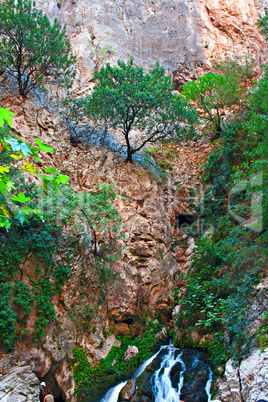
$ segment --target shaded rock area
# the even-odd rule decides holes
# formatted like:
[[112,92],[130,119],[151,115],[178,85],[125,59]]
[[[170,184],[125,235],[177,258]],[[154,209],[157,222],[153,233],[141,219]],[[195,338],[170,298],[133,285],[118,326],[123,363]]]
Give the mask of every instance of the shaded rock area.
[[39,400],[39,380],[33,372],[30,366],[20,365],[13,368],[6,374],[0,376],[0,398],[1,402],[35,402]]
[[182,393],[184,397],[185,402],[189,402],[193,401],[198,402],[207,402],[208,398],[205,388],[207,382],[209,377],[209,369],[207,365],[202,362],[198,361],[194,365],[193,367],[189,369],[184,372],[185,380],[184,384],[182,388]]
[[[185,402],[207,402],[208,398],[207,394],[205,390],[206,385],[209,378],[209,374],[208,357],[204,352],[196,350],[190,349],[184,349],[181,357],[186,367],[185,371],[183,373],[184,379],[183,386],[181,391],[184,397]],[[171,379],[174,384],[174,378],[175,373],[171,373]],[[177,373],[177,382],[179,379]]]

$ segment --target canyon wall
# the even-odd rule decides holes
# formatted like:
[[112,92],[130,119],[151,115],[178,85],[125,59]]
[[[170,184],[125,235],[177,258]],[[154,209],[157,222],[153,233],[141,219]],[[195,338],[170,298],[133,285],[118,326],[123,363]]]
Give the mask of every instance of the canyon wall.
[[72,48],[78,59],[78,73],[76,81],[77,93],[84,93],[90,86],[90,81],[93,71],[106,61],[114,63],[118,59],[126,60],[133,56],[136,64],[151,69],[157,61],[176,77],[179,84],[211,68],[215,59],[239,57],[245,54],[250,54],[260,67],[264,57],[265,43],[256,26],[259,15],[263,15],[268,0],[134,0],[50,0],[45,2],[37,0],[37,5],[45,11],[51,20],[57,18],[66,25],[66,32],[71,41]]
[[[73,399],[74,383],[69,363],[72,358],[73,345],[77,344],[87,350],[90,363],[94,364],[107,355],[112,346],[118,344],[115,335],[125,335],[132,331],[130,327],[137,318],[136,301],[140,293],[151,309],[160,312],[168,321],[171,317],[170,306],[170,293],[179,286],[179,274],[187,270],[192,248],[171,250],[175,217],[183,210],[188,209],[188,189],[198,185],[198,176],[203,162],[213,147],[207,143],[192,142],[175,150],[176,159],[171,177],[165,180],[139,165],[124,164],[118,155],[107,149],[93,147],[82,152],[70,145],[70,134],[66,123],[42,95],[39,99],[31,97],[26,101],[16,99],[12,94],[14,88],[8,88],[2,98],[4,107],[12,106],[12,111],[18,113],[13,122],[22,139],[31,141],[38,136],[43,141],[57,146],[56,157],[43,159],[47,165],[63,169],[70,177],[72,186],[77,190],[89,190],[98,182],[115,182],[120,195],[117,206],[124,220],[124,232],[127,237],[127,248],[114,267],[117,278],[107,290],[106,304],[97,308],[91,321],[90,327],[86,327],[79,312],[87,304],[94,303],[92,295],[98,295],[98,278],[87,255],[86,245],[81,242],[73,256],[72,275],[54,301],[57,314],[57,326],[51,323],[47,330],[44,344],[40,348],[32,347],[32,338],[27,335],[12,355],[2,357],[0,365],[0,371],[5,373],[18,362],[39,377],[55,383],[67,400]],[[173,75],[178,85],[211,69],[215,60],[222,57],[230,58],[250,53],[257,63],[258,72],[265,57],[265,43],[256,26],[258,17],[268,5],[268,0],[164,0],[102,0],[52,0],[46,1],[36,0],[37,5],[47,13],[51,20],[57,18],[66,25],[66,34],[70,39],[73,51],[78,57],[78,72],[75,82],[75,95],[86,93],[92,86],[92,73],[107,61],[115,63],[118,58],[126,60],[133,56],[136,64],[151,68],[157,60]],[[21,281],[34,274],[35,260],[30,257],[21,268]],[[64,234],[59,241],[58,259],[65,257]],[[33,312],[28,328],[32,330],[36,317]],[[111,328],[115,329],[107,337],[103,333]],[[59,89],[55,88],[50,92],[55,95]]]

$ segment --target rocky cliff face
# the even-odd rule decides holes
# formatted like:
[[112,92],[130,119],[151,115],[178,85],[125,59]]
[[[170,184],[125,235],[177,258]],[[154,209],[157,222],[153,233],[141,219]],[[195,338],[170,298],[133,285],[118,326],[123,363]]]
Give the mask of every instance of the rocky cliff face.
[[134,2],[130,0],[50,0],[46,2],[37,0],[37,5],[45,11],[51,19],[57,18],[66,25],[67,35],[70,38],[73,50],[78,58],[78,68],[79,72],[76,82],[77,92],[81,93],[88,89],[93,69],[97,68],[105,61],[125,60],[132,56],[138,65],[151,69],[157,60],[172,74],[176,76],[178,84],[182,83],[189,78],[193,79],[198,74],[211,68],[214,59],[241,56],[246,53],[250,53],[260,67],[263,60],[265,44],[256,26],[256,22],[267,5],[267,0],[142,0]]
[[267,400],[268,396],[268,375],[267,370],[268,348],[263,352],[256,348],[247,359],[244,359],[238,367],[231,360],[227,362],[224,377],[218,380],[218,400],[222,402],[254,402],[258,400]]
[[[55,396],[63,396],[71,400],[74,388],[74,381],[69,365],[74,345],[79,345],[87,351],[90,363],[94,365],[102,358],[106,357],[112,346],[119,345],[115,335],[127,335],[132,331],[131,327],[137,323],[144,312],[139,310],[139,305],[145,305],[152,314],[157,311],[168,323],[171,317],[171,309],[170,296],[179,283],[178,275],[188,269],[192,245],[188,249],[186,255],[184,248],[178,247],[172,250],[172,240],[175,218],[184,210],[188,208],[188,194],[190,187],[199,185],[197,177],[203,163],[213,146],[208,143],[190,142],[182,147],[176,146],[172,150],[173,157],[170,162],[174,166],[163,178],[158,170],[153,171],[138,164],[124,164],[121,156],[106,148],[93,146],[82,149],[74,148],[70,143],[70,134],[66,125],[50,106],[42,101],[18,99],[7,91],[3,99],[3,106],[11,106],[16,115],[13,126],[22,138],[32,143],[37,136],[43,141],[56,147],[56,153],[53,157],[45,155],[43,161],[46,165],[62,169],[70,176],[72,186],[78,191],[89,191],[99,182],[114,182],[120,195],[117,207],[124,221],[123,231],[127,237],[126,244],[127,248],[123,250],[122,258],[114,264],[113,271],[118,277],[107,287],[105,302],[99,305],[98,300],[100,291],[98,274],[79,233],[75,233],[78,243],[71,256],[71,278],[65,284],[61,292],[53,298],[57,315],[57,322],[49,324],[43,344],[39,347],[34,346],[32,334],[37,316],[34,311],[30,315],[27,326],[29,333],[17,344],[17,348],[0,368],[3,373],[7,373],[16,362],[30,366],[33,372],[41,379],[45,380],[53,390]],[[20,280],[29,283],[28,277],[35,278],[36,259],[29,254],[20,268]],[[67,245],[64,231],[59,238],[57,252],[54,257],[58,260],[65,260]],[[93,306],[94,311],[89,321],[85,320],[81,314],[87,306]]]
[[[50,324],[47,330],[44,344],[39,348],[32,347],[32,338],[26,336],[12,356],[2,358],[1,373],[9,372],[19,359],[40,378],[44,378],[58,392],[57,396],[73,400],[74,381],[68,363],[72,356],[73,345],[78,344],[88,351],[89,361],[94,365],[109,352],[112,346],[118,344],[115,334],[126,335],[137,318],[136,302],[142,297],[152,311],[157,311],[170,320],[170,294],[179,284],[178,274],[188,269],[192,244],[186,254],[183,248],[171,249],[175,217],[183,210],[188,209],[188,189],[198,184],[198,173],[212,146],[205,143],[191,142],[175,149],[176,161],[173,165],[173,174],[166,180],[139,165],[123,164],[120,156],[109,149],[93,146],[82,151],[70,146],[68,126],[43,97],[25,101],[12,97],[12,91],[3,95],[3,106],[12,106],[12,111],[17,113],[14,126],[23,139],[30,140],[38,136],[42,141],[53,144],[57,150],[55,159],[43,158],[47,165],[64,169],[76,190],[90,190],[98,182],[115,182],[120,195],[117,207],[124,220],[124,232],[127,236],[127,247],[121,259],[114,266],[117,278],[107,290],[106,303],[95,311],[89,328],[83,321],[79,311],[93,302],[92,295],[98,295],[98,278],[87,255],[86,245],[80,244],[73,256],[71,280],[67,281],[61,293],[55,296],[57,325]],[[45,11],[52,20],[56,17],[66,24],[66,31],[78,60],[78,73],[75,85],[77,94],[85,93],[91,86],[92,73],[105,61],[134,57],[137,64],[150,68],[158,60],[175,78],[178,85],[211,68],[214,59],[223,56],[230,57],[250,51],[260,64],[264,56],[264,42],[255,25],[259,15],[268,4],[266,0],[206,0],[160,1],[100,0],[52,0],[45,2],[37,0],[37,5]],[[21,268],[22,280],[34,274],[35,260],[30,256]],[[65,258],[64,234],[60,240],[57,258]],[[2,394],[6,399],[10,391],[7,385]],[[33,313],[28,329],[32,329],[35,317]],[[115,329],[107,337],[103,334],[111,328]],[[36,388],[36,377],[31,377]]]

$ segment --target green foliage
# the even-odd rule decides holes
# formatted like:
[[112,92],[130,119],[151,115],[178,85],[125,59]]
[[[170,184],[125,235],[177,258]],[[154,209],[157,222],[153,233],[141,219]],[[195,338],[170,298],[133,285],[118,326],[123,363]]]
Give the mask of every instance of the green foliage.
[[[73,115],[79,118],[79,114],[86,115],[95,120],[103,123],[108,127],[121,130],[123,136],[125,140],[127,149],[127,161],[132,162],[132,155],[142,149],[146,143],[154,143],[160,140],[167,140],[176,137],[182,131],[181,122],[194,122],[196,117],[194,111],[184,103],[180,96],[173,94],[174,87],[171,78],[165,75],[165,70],[157,63],[154,68],[146,74],[142,67],[135,67],[132,58],[127,64],[122,61],[118,60],[118,66],[113,67],[108,64],[100,69],[100,72],[95,74],[94,79],[96,82],[92,95],[75,101],[73,107]],[[141,132],[142,138],[138,143],[131,136],[134,130]]]
[[[190,275],[185,278],[186,290],[177,323],[180,328],[189,327],[189,331],[197,331],[201,334],[210,334],[211,338],[205,342],[215,366],[219,366],[231,357],[239,360],[248,353],[253,338],[249,331],[250,323],[249,309],[257,284],[266,274],[268,264],[267,245],[267,205],[268,188],[267,184],[267,159],[267,79],[266,74],[252,93],[252,98],[248,100],[249,109],[238,115],[232,123],[226,125],[214,151],[210,155],[204,167],[202,178],[205,185],[204,198],[198,208],[202,221],[209,224],[215,229],[210,236],[199,236],[194,254]],[[259,216],[254,213],[255,204],[260,200],[261,193],[263,201]],[[260,337],[262,345],[266,343],[265,320]]]
[[182,96],[188,101],[195,101],[199,109],[202,110],[203,118],[210,122],[217,136],[220,136],[224,128],[223,121],[223,117],[226,111],[234,106],[242,106],[242,101],[244,100],[246,92],[245,82],[249,77],[252,78],[252,65],[246,61],[237,62],[239,61],[224,62],[217,65],[216,67],[222,74],[213,73],[209,72],[200,77],[195,81],[188,81],[182,88]]
[[1,298],[0,301],[0,332],[4,343],[7,348],[11,349],[15,346],[14,341],[16,332],[14,324],[16,320],[17,314],[13,310],[9,303],[10,301],[10,297],[12,289],[11,285],[8,283],[0,283]]
[[[11,126],[13,113],[10,112],[8,108],[0,108],[0,197],[0,227],[4,227],[8,230],[13,220],[17,220],[22,224],[28,221],[29,217],[33,215],[38,215],[41,219],[41,211],[36,207],[30,207],[31,198],[24,195],[23,193],[13,194],[17,186],[17,182],[19,175],[21,178],[21,171],[27,174],[37,174],[43,183],[50,182],[56,192],[58,184],[69,181],[68,177],[60,174],[54,169],[53,172],[46,172],[51,174],[41,174],[33,163],[29,163],[28,159],[32,158],[39,161],[38,151],[48,152],[52,152],[52,148],[43,143],[37,137],[36,142],[39,148],[33,147],[23,142],[12,133],[8,127],[1,127],[5,122]],[[22,165],[17,163],[20,159],[29,157]]]
[[75,56],[72,55],[69,41],[65,37],[65,29],[62,29],[61,24],[55,19],[52,25],[47,16],[35,7],[35,2],[28,0],[8,0],[0,3],[0,69],[5,70],[17,80],[20,95],[26,97],[30,91],[38,85],[50,82],[55,82],[59,85],[71,86],[75,72]]
[[[25,327],[27,318],[32,309],[35,307],[38,317],[36,324],[36,333],[35,340],[41,340],[43,333],[40,328],[40,323],[42,320],[42,331],[49,321],[55,317],[55,312],[52,303],[52,298],[56,289],[52,286],[50,278],[53,273],[53,267],[56,271],[55,263],[52,265],[52,257],[56,247],[56,236],[58,229],[52,225],[41,221],[37,218],[32,218],[29,223],[22,226],[17,222],[14,222],[9,231],[0,235],[0,241],[3,247],[0,258],[0,284],[3,296],[0,308],[0,316],[4,322],[0,326],[0,332],[5,346],[9,349],[13,347],[17,336],[15,325],[16,320],[17,322],[19,331],[21,327]],[[19,269],[25,257],[31,253],[36,256],[39,261],[46,267],[47,273],[42,279],[40,269],[36,269],[36,280],[31,280],[31,286],[26,285],[22,282],[17,282],[13,283],[15,277],[18,275]],[[10,303],[11,298],[18,315],[14,312]]]
[[258,20],[258,24],[261,28],[261,31],[266,38],[267,40],[268,38],[268,13],[267,9],[265,9],[265,13],[264,17],[260,18],[259,22]]
[[23,282],[18,282],[14,285],[13,290],[13,292],[15,296],[12,298],[12,302],[17,305],[18,305],[19,309],[20,310],[23,317],[24,318],[28,317],[32,309],[32,304],[35,298],[29,286],[24,284]]
[[[75,230],[84,230],[84,241],[91,244],[91,253],[96,256],[105,257],[106,261],[116,259],[116,247],[120,251],[118,247],[117,241],[120,237],[120,230],[122,219],[112,202],[118,197],[113,183],[108,184],[100,183],[93,188],[92,192],[87,193],[83,192],[76,193],[69,187],[64,185],[56,187],[56,191],[52,186],[44,193],[41,188],[38,197],[38,204],[41,209],[45,213],[46,219],[55,220],[60,224],[68,224],[74,226]],[[99,265],[96,260],[97,270]]]
[[32,280],[33,286],[34,291],[36,299],[36,312],[39,317],[37,318],[36,323],[35,333],[34,340],[39,342],[45,334],[44,332],[45,328],[49,323],[50,320],[55,320],[55,311],[54,307],[52,303],[52,298],[54,291],[53,287],[50,280],[50,275],[45,275],[44,279],[39,277],[38,282]]
[[268,347],[268,311],[266,311],[265,315],[264,315],[262,324],[258,331],[257,336],[258,340],[259,338],[260,345],[263,351]]
[[[113,346],[107,357],[104,359],[100,359],[99,363],[94,369],[89,363],[86,355],[83,349],[74,348],[73,352],[74,356],[74,359],[71,365],[73,367],[73,371],[76,387],[76,391],[80,400],[95,401],[99,399],[104,392],[117,383],[126,379],[136,370],[139,365],[151,356],[153,348],[157,344],[156,333],[160,331],[162,327],[157,323],[151,322],[144,326],[144,332],[143,336],[133,338],[130,336],[120,337],[121,345],[120,346]],[[139,349],[139,353],[131,359],[126,361],[123,360],[124,355],[129,345],[135,345]]]

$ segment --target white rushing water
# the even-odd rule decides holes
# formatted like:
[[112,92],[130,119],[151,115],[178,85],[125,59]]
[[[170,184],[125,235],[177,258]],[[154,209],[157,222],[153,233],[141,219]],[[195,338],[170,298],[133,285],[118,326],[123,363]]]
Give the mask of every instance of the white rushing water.
[[[165,349],[166,353],[163,357],[160,368],[155,372],[152,379],[154,399],[155,402],[180,402],[180,396],[184,379],[183,374],[186,369],[186,367],[181,357],[183,353],[183,350],[175,357],[177,350],[172,343],[168,346],[162,346],[159,351],[146,361],[137,369],[132,378],[135,378],[141,375],[146,368],[157,356],[161,350]],[[128,381],[125,381],[110,389],[101,400],[101,402],[117,402],[120,393]],[[173,388],[170,376],[170,372],[176,363],[181,363],[181,368],[179,382],[175,389]],[[208,398],[208,402],[212,401],[210,393],[212,380],[212,372],[209,367],[209,377],[205,388]],[[198,359],[194,362],[197,363]]]
[[[180,402],[180,396],[181,390],[183,383],[183,373],[186,368],[184,363],[181,358],[182,352],[175,358],[176,347],[172,346],[167,347],[167,354],[165,355],[160,367],[155,373],[153,377],[155,402]],[[179,362],[181,365],[180,380],[178,385],[178,389],[172,388],[172,383],[170,377],[170,373],[173,366]]]
[[208,402],[212,401],[211,400],[211,387],[213,375],[212,371],[209,366],[209,378],[206,385],[205,389],[208,396]]
[[163,346],[161,346],[160,350],[156,353],[150,358],[145,361],[136,371],[132,377],[132,378],[136,378],[140,376],[147,366],[156,358],[159,353],[163,348]]
[[124,387],[126,385],[127,381],[125,381],[110,389],[105,395],[102,399],[101,402],[117,402],[120,392]]

